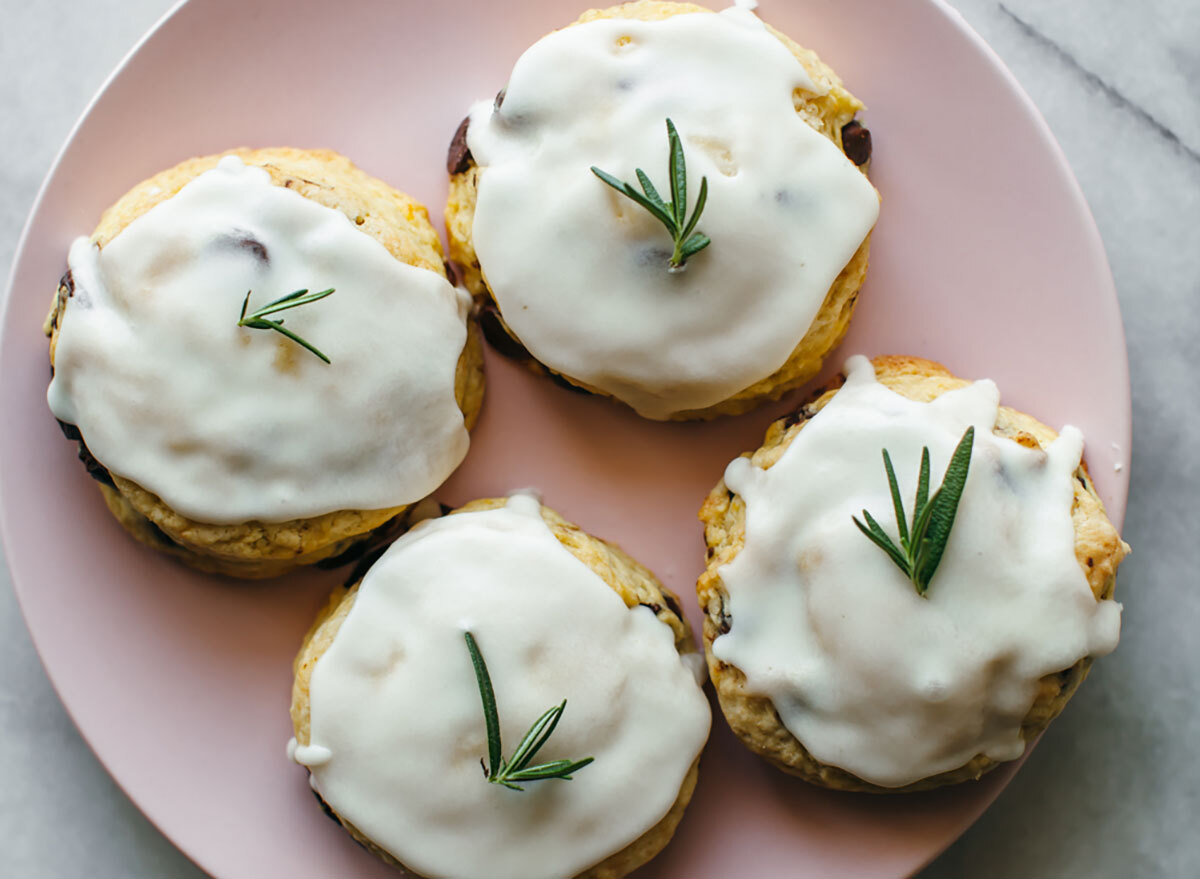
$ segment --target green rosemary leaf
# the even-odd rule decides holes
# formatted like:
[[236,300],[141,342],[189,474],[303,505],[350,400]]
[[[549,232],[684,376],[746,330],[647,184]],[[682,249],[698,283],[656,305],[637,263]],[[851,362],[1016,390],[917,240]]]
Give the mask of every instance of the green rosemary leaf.
[[292,331],[284,327],[282,321],[274,321],[267,319],[258,319],[251,321],[247,321],[242,325],[257,329],[271,329],[280,333],[308,350],[327,364],[331,362],[327,356],[313,345]]
[[915,501],[914,520],[920,516],[928,502],[929,496],[930,468],[930,462],[929,449],[923,447],[917,491]]
[[706,204],[708,195],[707,177],[702,177],[696,206],[690,219],[680,235],[680,238],[686,239],[691,235]]
[[909,578],[918,594],[924,597],[945,551],[968,475],[974,436],[974,426],[967,428],[955,449],[938,490],[929,498],[930,457],[928,447],[923,449],[911,530],[906,527],[904,509],[890,455],[885,448],[882,453],[903,550],[897,548],[876,520],[864,509],[865,525],[852,515],[852,520],[862,533],[883,550]]
[[672,207],[663,201],[661,197],[647,175],[642,169],[638,168],[635,172],[639,182],[646,196],[649,200],[668,213],[672,213]]
[[916,573],[921,583],[927,588],[943,556],[956,516],[960,500],[968,476],[974,436],[973,425],[966,432],[956,447],[943,479],[941,486],[929,503],[932,512],[925,537],[923,550],[916,566]]
[[248,301],[252,291],[248,291],[244,299],[237,326],[250,328],[276,331],[305,348],[327,364],[331,363],[330,358],[309,342],[283,326],[283,320],[267,320],[266,315],[293,308],[314,302],[331,295],[335,291],[333,287],[311,295],[306,288],[294,291],[269,303],[247,316]]
[[863,514],[869,523],[869,527],[861,522],[856,517],[852,517],[853,521],[860,530],[879,547],[884,550],[893,561],[907,576],[910,570],[906,555],[898,549],[872,516],[864,509]]
[[684,242],[680,248],[681,259],[679,261],[679,265],[683,265],[683,260],[693,255],[708,246],[711,242],[709,238],[702,233],[696,233]]
[[672,206],[676,226],[682,228],[685,220],[686,204],[686,167],[681,140],[672,121],[668,118],[666,122],[669,144],[669,175],[672,193]]
[[518,771],[524,769],[533,759],[557,724],[565,705],[565,701],[547,710],[534,722],[514,751],[509,761],[512,771]]
[[561,760],[529,767],[512,773],[507,776],[510,781],[527,781],[557,778],[568,780],[573,772],[593,762],[594,758],[588,758],[579,761]]
[[485,661],[472,634],[465,631],[464,636],[470,653],[483,706],[488,741],[490,766],[485,768],[488,782],[498,784],[513,790],[522,791],[523,787],[514,782],[542,780],[556,778],[569,781],[573,772],[593,762],[591,757],[578,761],[562,759],[532,766],[528,765],[553,733],[565,709],[566,699],[544,712],[524,735],[511,757],[507,760],[502,757],[498,715],[494,694]]
[[465,632],[464,635],[470,655],[482,701],[488,745],[489,771],[493,777],[500,769],[502,749],[497,708],[493,689],[485,662],[474,638],[470,632]]
[[909,533],[898,483],[888,451],[884,448],[882,455],[886,471],[899,533],[900,542],[906,553],[910,550]]
[[329,288],[318,293],[308,294],[308,289],[302,289],[272,302],[253,313],[259,317],[318,301],[334,293],[334,288]]
[[711,244],[708,236],[694,231],[707,202],[708,190],[706,177],[702,177],[696,206],[690,219],[687,219],[687,201],[686,163],[681,139],[672,121],[668,118],[666,124],[668,133],[669,155],[668,173],[672,201],[664,201],[646,173],[639,167],[635,172],[642,189],[641,193],[631,184],[620,180],[595,166],[591,166],[591,171],[607,185],[634,201],[662,223],[671,235],[674,247],[668,266],[668,271],[677,272],[685,267],[687,258]]

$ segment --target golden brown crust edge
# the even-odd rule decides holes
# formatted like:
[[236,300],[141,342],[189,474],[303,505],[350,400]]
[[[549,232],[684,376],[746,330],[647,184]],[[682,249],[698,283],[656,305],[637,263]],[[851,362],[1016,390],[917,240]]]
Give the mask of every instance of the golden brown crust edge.
[[[848,328],[868,266],[870,239],[869,234],[835,280],[807,332],[778,370],[712,407],[676,412],[668,420],[706,420],[726,415],[741,414],[796,389],[817,374],[827,354],[840,343]],[[814,53],[767,24],[767,28],[797,57],[822,94],[816,94],[797,89],[793,96],[796,110],[809,125],[842,148],[842,129],[863,107],[863,103],[846,90],[837,74]],[[451,261],[457,266],[463,283],[481,306],[495,303],[473,246],[472,232],[480,168],[471,159],[466,169],[451,176],[445,215]],[[575,23],[604,19],[620,18],[653,21],[681,14],[712,13],[710,9],[688,3],[641,0],[623,5],[586,11]],[[531,357],[524,360],[525,367],[540,375],[549,375],[595,395],[612,398],[610,394],[577,379],[557,373]],[[498,314],[494,317],[499,329],[520,346],[519,340]],[[865,175],[870,163],[861,168]]]
[[[247,163],[266,169],[274,183],[344,214],[402,262],[446,276],[440,241],[424,206],[356,167],[350,160],[332,151],[288,148],[240,149],[189,159],[136,185],[103,213],[92,238],[102,248],[137,217],[173,195],[228,154],[237,156]],[[243,578],[269,577],[337,556],[412,508],[413,503],[380,510],[341,510],[318,516],[277,523],[249,522],[223,526],[200,522],[181,516],[152,493],[131,481],[111,473],[113,486],[99,484],[107,505],[122,526],[140,543],[166,553],[198,569]],[[467,341],[456,367],[455,394],[468,431],[473,427],[481,410],[484,388],[482,345],[476,324],[468,323]],[[60,283],[45,329],[50,338],[50,359],[53,366],[57,335],[68,288]]]
[[[697,583],[698,600],[704,613],[703,637],[710,674],[722,709],[730,726],[746,746],[784,771],[828,788],[881,793],[911,792],[976,779],[999,764],[980,754],[964,765],[899,788],[884,788],[869,783],[843,770],[818,762],[784,726],[770,699],[746,692],[743,672],[713,657],[711,642],[731,624],[725,609],[727,594],[718,569],[735,558],[744,542],[745,508],[742,498],[728,490],[723,480],[716,485],[701,508],[708,558],[707,567]],[[1083,465],[1076,473],[1072,519],[1076,535],[1075,554],[1096,600],[1112,598],[1117,568],[1128,550],[1108,518]],[[911,399],[928,402],[947,391],[970,384],[937,363],[916,357],[886,356],[872,359],[878,382]],[[1089,670],[1092,659],[1087,656],[1066,670],[1043,677],[1034,703],[1022,723],[1021,736],[1027,742],[1036,737],[1058,715]],[[769,470],[809,419],[828,403],[845,379],[839,376],[826,388],[819,390],[794,413],[769,425],[762,447],[747,455],[756,466]],[[1046,448],[1058,434],[1029,415],[1001,406],[994,432],[1031,447]]]
[[[553,510],[542,506],[542,517],[560,543],[577,558],[591,569],[622,598],[627,607],[647,606],[674,632],[676,649],[681,655],[696,650],[691,630],[683,617],[678,597],[659,582],[653,574],[615,545],[589,534],[566,520]],[[293,665],[295,674],[290,711],[296,740],[302,745],[310,744],[309,688],[314,665],[331,645],[353,605],[361,579],[335,591],[306,635]],[[678,796],[667,814],[654,826],[623,849],[578,875],[575,879],[619,879],[646,863],[661,851],[671,839],[692,796],[698,775],[699,756],[685,776]],[[412,871],[380,848],[322,801],[325,808],[358,842],[389,863]],[[476,500],[452,511],[447,515],[501,508],[507,502],[502,497]]]

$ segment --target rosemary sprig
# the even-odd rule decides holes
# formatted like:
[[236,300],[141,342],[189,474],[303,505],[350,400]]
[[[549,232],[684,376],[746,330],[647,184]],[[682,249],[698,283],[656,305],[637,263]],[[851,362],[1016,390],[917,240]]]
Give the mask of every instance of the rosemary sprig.
[[711,244],[708,235],[694,230],[707,201],[707,177],[702,177],[696,206],[690,218],[686,219],[687,199],[686,167],[681,140],[672,121],[668,118],[666,122],[669,144],[669,173],[672,201],[664,201],[642,168],[635,169],[643,192],[638,192],[630,183],[622,181],[594,166],[590,170],[605,183],[643,207],[664,225],[673,237],[674,247],[668,270],[673,272],[682,271],[688,258]]
[[488,742],[488,765],[483,768],[488,781],[518,791],[525,790],[517,783],[557,778],[569,781],[574,772],[593,762],[594,758],[590,757],[577,761],[563,759],[535,765],[529,765],[553,732],[565,708],[566,699],[544,712],[532,725],[508,760],[503,759],[497,708],[493,690],[485,662],[472,634],[465,631],[464,636],[471,658],[481,696]]
[[277,331],[308,350],[327,364],[331,363],[330,359],[313,345],[292,331],[283,326],[283,320],[268,320],[266,315],[293,308],[323,299],[336,291],[333,287],[310,295],[307,289],[297,290],[271,302],[247,316],[248,301],[252,291],[248,291],[242,305],[238,326],[256,329],[267,329]]
[[930,460],[928,446],[923,449],[911,529],[907,525],[897,480],[888,451],[882,451],[900,538],[900,548],[895,544],[871,514],[863,509],[866,526],[856,517],[851,517],[859,530],[888,554],[892,560],[909,578],[920,596],[925,597],[934,574],[942,558],[955,518],[968,473],[974,436],[974,427],[970,426],[965,432],[954,451],[939,489],[929,498]]

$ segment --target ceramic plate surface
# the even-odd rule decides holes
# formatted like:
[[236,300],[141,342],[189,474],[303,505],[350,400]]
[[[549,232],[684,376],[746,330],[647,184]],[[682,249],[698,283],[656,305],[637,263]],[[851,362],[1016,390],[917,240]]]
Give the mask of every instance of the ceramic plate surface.
[[[436,222],[445,199],[444,149],[470,102],[496,93],[522,48],[583,9],[557,0],[450,2],[286,0],[193,0],[171,14],[118,70],[70,138],[32,213],[14,268],[0,346],[0,520],[14,582],[35,643],[64,703],[105,766],[152,820],[197,863],[220,879],[395,876],[322,815],[308,789],[304,770],[285,761],[292,657],[317,608],[346,572],[309,572],[258,585],[196,574],[135,545],[112,520],[44,404],[49,371],[40,328],[73,237],[91,232],[102,210],[136,182],[185,158],[240,145],[329,147],[429,205]],[[990,50],[950,11],[929,0],[767,0],[760,15],[823,56],[865,102],[876,149],[871,176],[884,197],[868,277],[848,340],[829,362],[830,372],[850,353],[911,353],[939,360],[961,376],[995,378],[1007,402],[1057,426],[1070,422],[1085,431],[1090,472],[1115,522],[1123,516],[1129,458],[1130,410],[1126,353],[1114,289],[1096,229],[1064,159],[1030,102]],[[565,392],[488,352],[488,395],[471,454],[438,497],[453,504],[530,485],[581,527],[622,545],[684,597],[693,625],[700,623],[692,586],[705,561],[696,509],[731,457],[758,445],[766,426],[786,405],[711,424],[650,424],[607,402]],[[741,748],[718,716],[693,803],[673,843],[640,877],[901,876],[932,858],[977,817],[1011,776],[1011,766],[977,783],[929,794],[883,798],[818,791],[775,771]]]

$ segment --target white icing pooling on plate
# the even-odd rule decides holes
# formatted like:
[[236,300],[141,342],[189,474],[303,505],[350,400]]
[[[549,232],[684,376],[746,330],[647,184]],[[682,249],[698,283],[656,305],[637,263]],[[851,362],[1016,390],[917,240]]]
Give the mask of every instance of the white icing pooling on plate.
[[[182,515],[202,522],[283,521],[344,509],[382,509],[418,500],[437,488],[464,458],[469,440],[454,395],[455,368],[466,339],[467,298],[438,274],[401,263],[342,214],[270,182],[267,171],[229,157],[132,222],[100,251],[83,237],[72,245],[69,261],[75,284],[60,330],[48,400],[56,417],[78,426],[91,451],[106,467],[151,491]],[[273,315],[332,358],[328,365],[279,333],[236,326],[246,291],[251,289],[250,311],[299,288],[320,291],[329,286],[337,291],[323,300]]]
[[[398,540],[368,573],[332,645],[317,662],[311,678],[311,743],[328,749],[332,757],[312,770],[313,787],[342,817],[411,868],[427,876],[502,879],[561,879],[583,871],[641,836],[667,813],[706,739],[711,719],[707,700],[674,648],[673,633],[646,608],[627,609],[620,597],[560,544],[541,518],[537,500],[517,494],[501,509],[456,514],[425,522]],[[479,763],[488,753],[480,695],[462,632],[471,630],[485,659],[495,691],[505,756],[509,755],[535,718],[566,697],[561,721],[537,760],[596,758],[570,780],[530,782],[521,793],[485,781]]]
[[[787,727],[816,758],[880,786],[897,787],[962,765],[981,752],[997,761],[1018,758],[1025,748],[1018,731],[1042,676],[1068,668],[1084,656],[1110,653],[1118,641],[1120,604],[1095,600],[1076,559],[1071,511],[1083,440],[1079,431],[1068,426],[1045,452],[993,435],[1000,395],[992,381],[981,381],[920,404],[877,384],[871,362],[855,356],[846,363],[846,385],[798,433],[779,460],[766,471],[739,457],[726,468],[726,484],[746,501],[745,547],[720,573],[729,593],[730,631],[713,642],[713,655],[745,672],[749,691],[769,696]],[[949,541],[925,599],[919,596],[905,575],[853,525],[852,517],[868,509],[895,540],[896,524],[880,450],[888,448],[910,518],[923,445],[931,449],[931,490],[936,490],[952,452],[968,424],[976,429],[970,471]]]
[[[507,323],[534,357],[558,371],[609,392],[651,419],[716,404],[779,369],[806,331],[833,283],[878,217],[878,198],[872,186],[834,144],[807,125],[794,110],[793,90],[818,91],[802,66],[748,9],[734,8],[719,14],[685,14],[652,23],[625,19],[592,21],[549,34],[520,56],[498,111],[490,100],[472,108],[466,142],[481,169],[472,237],[483,271]],[[666,117],[673,119],[685,146],[690,214],[704,176],[710,193],[698,226],[713,243],[690,259],[684,272],[667,273],[672,238],[649,213],[602,183],[589,171],[592,165],[630,182],[640,166],[668,199]]]

